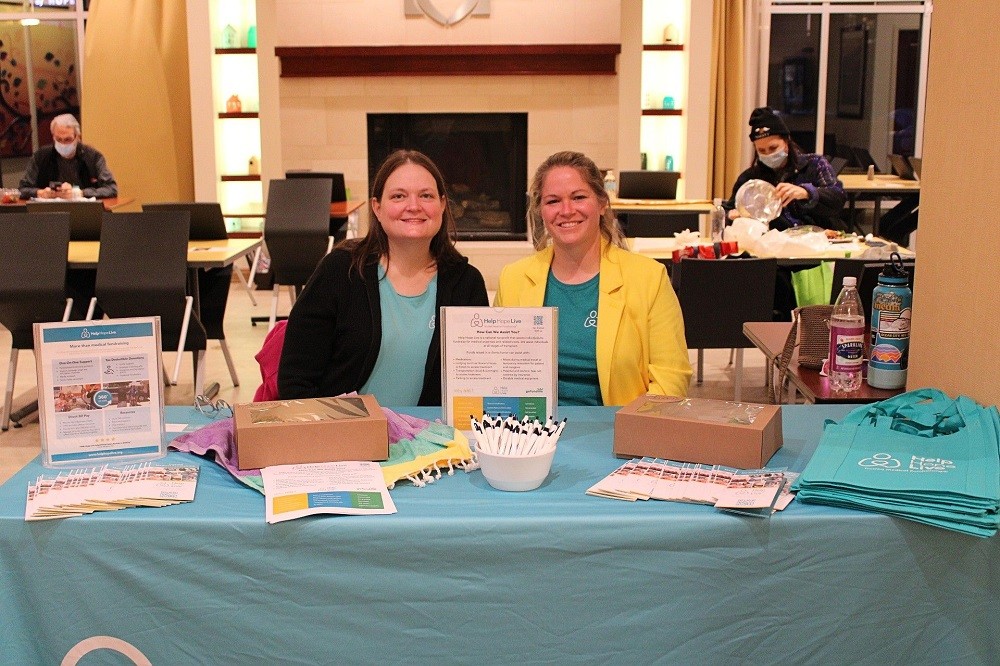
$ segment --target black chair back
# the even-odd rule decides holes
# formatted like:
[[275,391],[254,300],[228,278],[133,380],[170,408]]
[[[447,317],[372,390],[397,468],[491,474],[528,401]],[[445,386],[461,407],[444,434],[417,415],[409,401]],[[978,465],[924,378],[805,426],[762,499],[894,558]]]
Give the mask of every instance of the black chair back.
[[44,213],[65,212],[70,214],[70,241],[99,241],[101,237],[101,228],[106,212],[103,202],[99,201],[58,201],[56,202],[30,202],[26,205],[28,213]]
[[[161,337],[164,350],[177,350],[185,311],[187,291],[187,260],[189,229],[189,214],[182,211],[157,211],[137,213],[120,213],[109,215],[102,230],[100,251],[95,288],[98,303],[111,318],[160,316],[161,321]],[[206,346],[206,332],[197,316],[193,314],[189,321],[185,350],[204,350]]]
[[142,208],[144,212],[155,211],[187,211],[190,215],[190,240],[225,240],[229,238],[220,203],[211,202],[170,202],[164,203],[143,204]]
[[66,305],[66,286],[67,256],[70,233],[69,213],[52,213],[43,215],[7,214],[0,217],[0,266],[3,272],[3,287],[0,291],[0,323],[11,331],[14,349],[33,349],[33,323],[61,321]]
[[686,340],[689,349],[746,348],[754,346],[742,332],[743,323],[751,321],[771,321],[773,317],[774,298],[777,267],[777,259],[731,259],[717,260],[684,258],[673,268],[672,281],[680,303],[684,319]]
[[330,198],[330,203],[343,202],[347,200],[346,193],[346,185],[343,173],[329,172],[302,171],[297,170],[286,172],[286,179],[297,179],[301,178],[312,179],[327,179],[331,181]]
[[311,178],[307,179],[275,179],[270,182],[265,216],[264,239],[270,258],[275,283],[292,286],[304,285],[312,274],[316,266],[325,254],[329,243],[329,181]]
[[[329,172],[299,171],[290,171],[285,173],[288,179],[308,178],[319,179],[329,179],[331,183],[330,203],[345,202],[347,198],[345,179],[343,173]],[[329,221],[329,236],[335,236],[338,240],[342,239],[344,234],[340,233],[342,228],[347,223],[348,217],[330,216]]]

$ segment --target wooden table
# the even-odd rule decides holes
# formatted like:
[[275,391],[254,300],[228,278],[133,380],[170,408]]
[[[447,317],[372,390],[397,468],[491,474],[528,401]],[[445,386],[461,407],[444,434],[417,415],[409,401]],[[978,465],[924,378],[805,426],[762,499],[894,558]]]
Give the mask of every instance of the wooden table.
[[[829,384],[829,378],[821,375],[819,371],[800,366],[797,360],[798,354],[796,350],[787,368],[789,381],[789,401],[794,402],[795,391],[800,392],[808,403],[869,403],[891,398],[904,390],[886,390],[872,388],[864,381],[857,391],[845,393],[832,391]],[[775,359],[780,356],[792,325],[791,322],[746,322],[743,326],[743,331],[747,338],[766,356],[766,379],[771,382]],[[778,402],[784,401],[778,396]]]
[[[367,200],[347,200],[349,201],[333,202],[330,205],[330,218],[348,218],[350,224],[352,216],[356,219],[358,212],[367,202]],[[263,211],[251,211],[224,213],[223,216],[227,218],[255,218],[264,219],[266,216]],[[261,231],[240,231],[229,234],[233,238],[242,238],[257,237],[261,235]]]
[[[231,238],[227,240],[190,241],[188,248],[188,269],[197,269],[221,268],[230,265],[242,257],[251,254],[261,243],[261,238]],[[68,253],[68,268],[96,268],[98,264],[100,241],[70,241]]]
[[881,214],[881,200],[886,197],[897,197],[908,194],[920,194],[920,181],[906,180],[894,175],[875,175],[873,179],[869,180],[866,174],[841,174],[839,177],[844,191],[847,195],[852,218],[858,196],[864,194],[873,196],[875,205],[873,215],[873,234],[877,236],[879,232],[879,221]]

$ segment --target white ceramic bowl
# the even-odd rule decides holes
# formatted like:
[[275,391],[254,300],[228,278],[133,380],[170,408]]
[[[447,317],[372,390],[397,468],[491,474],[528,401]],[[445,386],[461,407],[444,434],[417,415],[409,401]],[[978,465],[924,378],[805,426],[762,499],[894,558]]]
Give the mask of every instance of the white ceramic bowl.
[[490,485],[498,490],[509,491],[528,491],[538,488],[545,480],[549,473],[555,452],[555,448],[545,453],[527,456],[498,455],[482,451],[477,445],[477,454],[479,463],[484,476]]

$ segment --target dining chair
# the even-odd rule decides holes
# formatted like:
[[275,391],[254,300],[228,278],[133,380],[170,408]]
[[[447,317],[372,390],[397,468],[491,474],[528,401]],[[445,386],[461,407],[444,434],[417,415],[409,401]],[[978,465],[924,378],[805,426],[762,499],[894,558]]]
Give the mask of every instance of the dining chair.
[[[122,318],[160,316],[162,351],[177,351],[177,358],[169,382],[176,386],[184,351],[192,351],[194,363],[194,395],[201,395],[204,381],[204,356],[207,345],[207,333],[194,307],[194,297],[188,294],[188,262],[189,214],[181,211],[158,211],[136,213],[118,213],[108,216],[102,229],[95,290],[97,296],[91,301],[90,320],[94,305],[99,303],[110,318]],[[148,270],[148,266],[157,266],[155,271]]]
[[300,179],[275,179],[270,181],[265,214],[264,240],[270,259],[270,269],[273,275],[272,304],[269,320],[269,330],[273,328],[277,318],[278,299],[281,286],[288,287],[292,305],[300,288],[306,283],[320,261],[331,248],[329,241],[329,212],[330,182],[324,179],[304,178]]
[[70,223],[68,213],[50,213],[43,215],[30,215],[24,212],[0,215],[0,265],[3,271],[4,285],[0,292],[0,323],[11,332],[12,346],[5,387],[3,407],[0,413],[0,429],[6,431],[9,427],[19,351],[34,349],[33,323],[68,320],[73,300],[66,298],[66,278]]
[[[198,315],[206,331],[208,339],[219,341],[234,387],[240,385],[234,362],[225,337],[224,321],[233,271],[233,265],[220,268],[198,269]],[[229,238],[220,204],[213,202],[170,202],[164,203],[143,204],[143,211],[184,211],[190,214],[191,223],[188,240],[224,240]],[[254,306],[257,302],[246,283],[240,279]]]
[[704,349],[728,348],[735,349],[734,400],[740,402],[742,389],[743,349],[754,346],[743,333],[743,323],[750,321],[771,321],[773,314],[777,259],[724,259],[720,260],[684,258],[679,264],[675,264],[671,279],[679,300],[684,319],[686,341],[689,349],[697,349],[697,363],[696,378],[700,385],[703,379]]
[[[42,213],[65,212],[70,214],[70,241],[99,241],[102,224],[106,215],[110,215],[101,201],[57,201],[29,202],[26,205],[28,213]],[[73,319],[84,319],[88,305],[94,294],[95,270],[90,268],[72,268],[67,270],[67,295],[74,299],[73,311],[71,315]]]
[[[227,240],[229,236],[221,206],[218,202],[166,202],[160,203],[143,204],[142,211],[160,211],[179,210],[189,212],[191,217],[190,240]],[[252,290],[253,272],[246,277],[239,280],[253,305],[258,305]],[[224,271],[226,279],[230,279],[233,271],[232,265],[224,268],[214,269],[202,269],[199,274],[204,278],[207,271],[212,271],[221,279]],[[203,315],[203,323],[208,327],[208,323]]]
[[[343,173],[333,172],[319,172],[304,170],[286,171],[286,179],[303,178],[317,178],[330,180],[331,186],[330,203],[345,202],[347,199],[345,178]],[[330,216],[329,236],[338,240],[343,239],[344,235],[343,230],[348,221],[348,217],[338,217]]]

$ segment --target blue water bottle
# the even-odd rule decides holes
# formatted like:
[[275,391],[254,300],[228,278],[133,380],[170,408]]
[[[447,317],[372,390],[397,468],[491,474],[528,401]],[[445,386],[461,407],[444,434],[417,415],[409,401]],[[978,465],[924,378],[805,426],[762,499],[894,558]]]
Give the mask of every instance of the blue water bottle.
[[905,387],[906,381],[912,298],[912,292],[909,286],[909,276],[898,253],[892,253],[891,258],[878,277],[878,283],[873,292],[871,323],[871,346],[867,377],[868,384],[874,388],[887,389],[897,389]]

